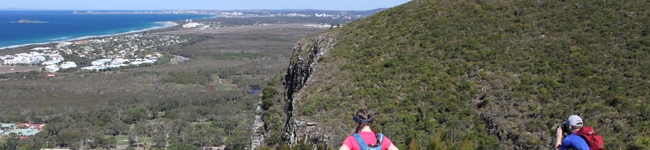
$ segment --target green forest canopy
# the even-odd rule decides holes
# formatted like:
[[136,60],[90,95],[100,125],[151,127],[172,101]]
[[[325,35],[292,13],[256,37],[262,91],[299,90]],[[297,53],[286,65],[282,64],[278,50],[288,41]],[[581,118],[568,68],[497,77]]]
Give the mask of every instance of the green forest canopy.
[[[529,1],[494,1],[416,0],[324,33],[336,35],[336,44],[329,54],[320,59],[319,66],[335,65],[339,70],[331,69],[325,74],[312,75],[312,83],[302,91],[301,99],[296,106],[300,116],[326,123],[354,125],[348,117],[357,109],[365,106],[378,112],[378,127],[400,148],[442,149],[446,148],[495,149],[548,149],[553,147],[555,127],[574,114],[582,115],[585,123],[604,136],[607,147],[611,149],[650,149],[650,136],[650,105],[646,105],[650,97],[650,69],[650,3],[643,1],[624,1],[584,0],[551,1],[547,0]],[[347,129],[334,129],[332,145],[337,146],[351,130]],[[265,118],[272,119],[283,116],[277,108],[265,107],[268,111]],[[273,123],[267,127],[271,130],[281,130],[284,124]],[[269,145],[275,144],[278,135],[271,134]],[[274,85],[281,85],[278,80]]]

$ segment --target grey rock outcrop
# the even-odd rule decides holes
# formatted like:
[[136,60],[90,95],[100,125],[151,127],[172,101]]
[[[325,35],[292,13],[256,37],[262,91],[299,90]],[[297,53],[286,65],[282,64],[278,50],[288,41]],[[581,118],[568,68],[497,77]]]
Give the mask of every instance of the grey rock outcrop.
[[331,49],[335,43],[335,40],[331,33],[325,33],[304,39],[298,42],[294,48],[294,53],[283,82],[285,89],[285,98],[286,104],[284,110],[287,115],[287,118],[284,131],[282,138],[283,142],[289,145],[295,145],[300,139],[304,138],[306,142],[310,142],[314,143],[323,142],[327,143],[327,135],[323,135],[321,130],[318,126],[316,122],[307,120],[300,120],[296,118],[296,102],[301,101],[301,89],[309,85],[313,72],[317,69],[319,58],[324,56]]
[[261,103],[262,102],[258,103],[258,107],[256,109],[256,113],[252,131],[251,136],[251,149],[255,149],[257,147],[262,146],[260,145],[264,143],[264,137],[265,131],[261,130],[261,128],[259,128],[264,126],[264,123],[262,119],[261,120],[261,115],[260,115],[262,110],[261,105],[260,107]]
[[[328,32],[317,35],[304,38],[295,44],[293,50],[293,54],[285,75],[283,80],[284,92],[284,103],[283,110],[287,117],[285,121],[285,127],[281,139],[283,143],[291,146],[295,145],[299,141],[303,140],[312,143],[328,143],[331,135],[325,135],[322,128],[318,126],[318,122],[309,120],[297,119],[296,106],[296,102],[301,100],[301,89],[309,85],[313,73],[317,68],[318,60],[325,55],[335,45],[335,40],[332,32]],[[265,136],[270,135],[264,129],[266,123],[261,119],[263,111],[261,107],[262,103],[260,102],[256,111],[255,121],[251,135],[251,148],[254,149],[261,146],[264,142]]]

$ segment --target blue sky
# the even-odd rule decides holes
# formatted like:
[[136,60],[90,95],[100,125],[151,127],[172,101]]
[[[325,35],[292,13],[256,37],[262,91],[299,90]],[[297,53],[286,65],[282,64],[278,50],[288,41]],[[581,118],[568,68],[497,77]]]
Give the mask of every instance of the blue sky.
[[0,0],[0,9],[12,9],[16,8],[25,9],[54,10],[179,10],[196,9],[219,10],[252,9],[310,9],[333,10],[368,10],[378,8],[382,8],[393,7],[407,2],[410,0],[241,0],[237,1],[233,0]]

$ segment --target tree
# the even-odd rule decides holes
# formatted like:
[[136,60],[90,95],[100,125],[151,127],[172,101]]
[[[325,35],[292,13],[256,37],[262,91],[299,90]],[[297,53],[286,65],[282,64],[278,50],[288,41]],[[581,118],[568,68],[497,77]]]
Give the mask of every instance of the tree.
[[243,149],[250,144],[250,138],[249,140],[250,135],[245,131],[238,131],[233,134],[233,135],[228,137],[226,140],[226,146],[235,149]]
[[18,146],[19,136],[15,133],[10,133],[9,136],[2,137],[7,139],[6,140],[4,143],[0,143],[2,144],[2,147],[0,147],[1,148],[5,150],[16,150],[17,146]]
[[265,110],[267,110],[271,107],[272,107],[275,101],[275,100],[273,97],[278,94],[278,92],[274,87],[270,86],[266,86],[263,90],[262,104],[262,108]]
[[104,126],[105,130],[105,134],[112,135],[112,136],[121,135],[125,133],[128,133],[129,127],[129,126],[125,124],[121,121],[117,121],[114,123],[110,123]]
[[209,140],[209,144],[206,145],[216,146],[224,144],[222,142],[223,135],[225,135],[225,133],[223,130],[223,129],[216,127],[208,127],[205,132],[206,138],[207,139]]
[[179,143],[175,143],[170,145],[169,150],[199,150],[199,148],[189,144]]
[[134,146],[139,147],[141,140],[147,136],[148,134],[148,126],[143,122],[139,122],[137,123],[136,123],[134,128],[130,131],[129,136],[129,141],[131,145],[136,145]]
[[127,123],[131,123],[148,119],[154,115],[145,107],[141,106],[139,107],[133,108],[125,110],[120,113],[122,117],[122,120]]
[[24,144],[18,149],[23,150],[37,150],[39,149],[30,144]]
[[234,131],[238,124],[238,120],[231,118],[229,118],[222,121],[213,124],[217,124],[219,126],[217,127],[223,128],[226,133],[228,133],[228,136],[230,136]]
[[167,136],[166,138],[165,133],[161,132],[155,132],[157,133],[153,133],[151,137],[152,138],[153,146],[154,147],[158,148],[162,148],[166,147],[168,141],[167,140]]
[[79,141],[79,135],[77,132],[69,130],[67,130],[63,132],[58,136],[57,140],[61,142],[61,146],[64,147],[74,147],[76,146],[76,142]]
[[117,141],[115,137],[113,136],[109,138],[108,141],[107,148],[114,148],[116,147],[116,143]]

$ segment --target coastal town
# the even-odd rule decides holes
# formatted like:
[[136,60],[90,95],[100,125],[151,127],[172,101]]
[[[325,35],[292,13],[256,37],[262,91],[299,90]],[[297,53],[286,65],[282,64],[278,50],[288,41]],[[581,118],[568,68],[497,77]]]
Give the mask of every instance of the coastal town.
[[[9,55],[0,56],[0,67],[12,67],[9,71],[2,72],[14,72],[14,67],[38,67],[38,70],[51,72],[100,71],[124,67],[135,67],[153,64],[166,57],[172,57],[171,55],[157,51],[158,47],[171,45],[186,42],[188,41],[179,36],[163,35],[133,34],[126,35],[110,36],[99,38],[83,39],[61,42],[44,46],[32,48],[29,52],[25,52]],[[241,27],[250,25],[257,26],[262,26],[285,22],[268,21],[246,22],[240,22],[236,21],[224,22],[223,19],[232,18],[276,18],[280,17],[321,18],[335,20],[347,20],[343,21],[326,23],[325,22],[305,24],[305,26],[329,28],[334,28],[342,26],[347,22],[368,16],[384,9],[378,9],[367,11],[335,11],[313,10],[244,10],[240,11],[196,10],[158,11],[74,11],[71,13],[80,15],[89,14],[199,14],[212,15],[221,19],[199,19],[196,21],[189,19],[182,21],[168,22],[174,24],[167,27],[177,26],[185,29],[196,28],[200,30],[210,30],[226,28]],[[21,22],[34,22],[26,19]]]
[[83,11],[73,11],[72,14],[77,14],[81,15],[86,14],[153,14],[194,14],[213,15],[218,16],[224,18],[242,18],[265,17],[313,17],[320,18],[343,19],[357,19],[366,17],[377,12],[385,10],[386,9],[375,9],[377,10],[363,11],[339,11],[317,10],[250,10],[232,11],[210,10],[178,10],[156,11],[95,11],[91,10]]
[[[108,36],[100,38],[81,39],[61,42],[33,48],[28,52],[24,52],[15,54],[0,56],[0,67],[10,67],[9,71],[2,71],[3,73],[14,72],[14,68],[27,67],[38,67],[34,70],[53,72],[100,71],[124,67],[135,67],[153,64],[166,57],[172,57],[171,55],[157,51],[158,47],[171,45],[186,42],[188,41],[179,36],[165,35],[131,34],[126,35]],[[154,11],[74,11],[71,13],[80,15],[89,14],[198,14],[213,15],[221,19],[228,18],[267,18],[288,17],[337,19],[348,20],[343,22],[319,23],[315,23],[305,24],[305,26],[329,28],[334,28],[339,27],[352,20],[362,18],[380,11],[384,10],[382,9],[366,11],[336,11],[314,10],[244,10],[240,11],[198,10]],[[195,21],[188,19],[184,21],[168,22],[174,24],[166,27],[172,27],[177,25],[184,29],[196,28],[200,30],[210,30],[226,28],[241,27],[250,25],[257,26],[264,26],[283,22],[266,21],[248,22],[225,22],[213,18],[209,19],[199,19]],[[29,23],[36,22],[39,20],[33,20],[23,19],[17,22],[24,23]]]
[[167,35],[157,35],[132,34],[126,35],[61,42],[51,46],[32,48],[29,53],[21,53],[10,55],[0,56],[0,66],[40,66],[42,71],[56,72],[71,69],[81,71],[100,71],[113,68],[128,67],[134,67],[153,64],[162,58],[171,57],[170,55],[155,50],[161,46],[167,46],[180,43],[187,42],[187,39],[184,39],[179,36]]
[[[14,72],[14,68],[23,67],[37,67],[36,71],[59,72],[87,72],[111,70],[121,68],[149,66],[163,60],[168,61],[176,56],[167,53],[158,51],[158,47],[167,46],[187,42],[189,38],[176,35],[138,34],[129,34],[86,39],[81,39],[61,42],[38,47],[31,48],[29,52],[24,52],[11,55],[0,55],[0,67],[11,68],[9,71],[3,71],[3,73]],[[195,22],[188,18],[178,26],[187,29],[194,28],[198,28],[201,30],[240,27],[247,25],[236,25],[207,21]],[[334,25],[330,25],[322,24],[304,24],[304,26],[319,27],[331,27]],[[257,23],[252,26],[266,25],[270,25],[265,23]],[[173,23],[175,26],[179,24]],[[180,60],[187,60],[185,58]]]

